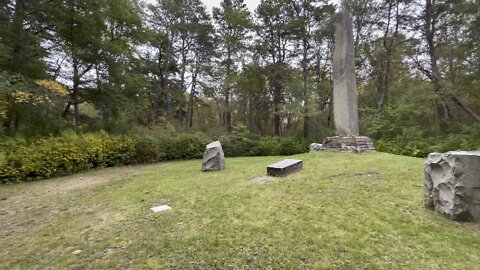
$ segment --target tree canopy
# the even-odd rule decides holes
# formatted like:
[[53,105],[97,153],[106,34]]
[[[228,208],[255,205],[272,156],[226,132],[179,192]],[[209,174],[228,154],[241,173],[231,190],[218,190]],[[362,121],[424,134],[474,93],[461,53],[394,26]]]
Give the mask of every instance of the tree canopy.
[[360,103],[361,133],[372,137],[387,148],[417,147],[423,143],[433,143],[461,134],[464,146],[474,147],[468,142],[480,132],[480,4],[477,0],[365,0],[343,1],[313,0],[261,0],[255,11],[250,11],[242,0],[224,0],[210,12],[200,0],[160,0],[144,2],[135,0],[93,1],[69,0],[0,0],[0,137],[33,137],[55,135],[70,129],[80,132],[99,130],[116,133],[128,133],[147,128],[164,127],[166,122],[180,130],[193,130],[216,134],[229,133],[239,126],[245,126],[247,131],[264,135],[304,137],[312,141],[334,134],[332,115],[332,86],[333,22],[337,10],[346,9],[353,17],[356,55],[357,86]]

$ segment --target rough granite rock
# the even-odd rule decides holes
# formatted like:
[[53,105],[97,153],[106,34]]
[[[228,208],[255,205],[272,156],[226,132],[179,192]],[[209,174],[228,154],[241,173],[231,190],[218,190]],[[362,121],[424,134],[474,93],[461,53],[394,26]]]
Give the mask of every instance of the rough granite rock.
[[473,221],[480,222],[480,151],[453,151],[445,153],[431,153],[426,160],[424,170],[424,199],[425,207],[434,210],[443,214],[454,220],[461,221]]
[[311,143],[309,147],[310,152],[318,152],[325,149],[322,144],[316,143]]
[[206,148],[203,154],[202,170],[205,171],[223,170],[225,166],[225,162],[224,153],[220,142],[218,141],[214,141],[206,146]]
[[375,151],[374,145],[372,140],[368,137],[364,136],[337,136],[333,137],[327,137],[323,143],[323,146],[326,151],[333,151],[352,152],[356,153],[371,152]]
[[359,135],[358,113],[358,104],[355,69],[355,54],[352,21],[350,15],[346,11],[342,11],[337,14],[335,22],[335,41],[333,59],[333,102],[334,120],[337,136],[355,136]]

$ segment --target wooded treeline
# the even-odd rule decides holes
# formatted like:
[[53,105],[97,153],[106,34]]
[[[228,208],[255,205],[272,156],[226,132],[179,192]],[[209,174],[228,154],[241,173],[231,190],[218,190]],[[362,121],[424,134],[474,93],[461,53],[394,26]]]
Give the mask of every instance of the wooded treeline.
[[34,0],[0,0],[0,137],[35,137],[59,134],[65,130],[73,129],[80,132],[103,130],[114,133],[125,133],[169,125],[185,131],[194,130],[210,133],[231,132],[235,126],[244,125],[250,132],[263,135],[294,136],[320,140],[325,136],[333,134],[331,58],[333,53],[333,24],[336,11],[342,8],[350,12],[353,20],[360,109],[361,133],[372,137],[385,145],[407,147],[407,140],[435,143],[435,139],[461,135],[470,136],[457,139],[472,147],[470,140],[480,134],[480,0],[350,0],[337,5],[325,0],[262,0],[254,12],[250,12],[242,0],[225,0],[210,13],[200,0],[162,0],[143,2],[132,0]]

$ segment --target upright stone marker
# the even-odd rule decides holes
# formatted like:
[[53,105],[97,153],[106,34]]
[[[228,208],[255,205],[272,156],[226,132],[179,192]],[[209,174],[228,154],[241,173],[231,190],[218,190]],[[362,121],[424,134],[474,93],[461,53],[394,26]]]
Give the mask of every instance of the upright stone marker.
[[218,141],[214,141],[206,146],[206,148],[203,154],[202,169],[204,171],[208,171],[223,170],[225,166],[225,159],[223,150],[220,142]]
[[341,11],[337,15],[335,23],[335,46],[333,58],[333,82],[334,86],[333,93],[333,103],[334,119],[336,130],[338,136],[359,136],[358,113],[358,107],[355,68],[355,54],[351,16],[346,11]]
[[323,143],[323,149],[329,151],[346,151],[359,153],[364,152],[371,152],[375,150],[371,139],[363,136],[359,136],[358,103],[356,84],[355,65],[355,53],[353,35],[353,28],[350,16],[347,12],[342,11],[337,14],[335,25],[335,46],[333,58],[333,82],[334,86],[333,93],[333,102],[334,120],[337,136],[335,137],[328,137]]

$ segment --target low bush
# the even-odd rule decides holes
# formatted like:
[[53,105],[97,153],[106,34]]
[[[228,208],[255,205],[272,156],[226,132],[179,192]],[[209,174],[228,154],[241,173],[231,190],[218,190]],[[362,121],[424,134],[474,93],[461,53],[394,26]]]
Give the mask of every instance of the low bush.
[[0,151],[0,181],[5,182],[33,180],[62,175],[66,175],[93,168],[97,168],[138,163],[147,163],[167,160],[200,158],[205,145],[208,140],[199,135],[182,135],[167,137],[155,137],[151,135],[137,136],[110,135],[104,132],[79,135],[71,132],[58,137],[51,137],[30,143],[20,139],[3,145]]
[[462,126],[457,129],[455,133],[452,133],[441,136],[438,135],[430,136],[427,131],[422,131],[418,128],[405,129],[401,134],[393,138],[388,139],[386,138],[375,140],[375,146],[378,151],[402,155],[418,157],[426,157],[429,153],[436,152],[443,152],[459,150],[471,151],[472,150],[480,150],[480,142],[478,139],[480,135],[480,124],[469,126]]
[[261,139],[257,141],[256,147],[254,151],[256,156],[266,156],[273,155],[271,156],[280,155],[280,145],[277,138],[266,137],[262,137]]
[[291,137],[263,137],[250,133],[245,126],[236,126],[231,134],[228,134],[220,137],[220,141],[226,156],[232,157],[239,156],[263,156],[286,155],[292,155],[306,152],[308,148],[308,144],[302,139],[298,139]]
[[206,137],[200,134],[163,135],[157,136],[149,134],[151,135],[144,135],[135,137],[135,163],[148,163],[172,160],[201,158],[205,145],[210,141]]
[[[21,139],[11,140],[0,145],[0,182],[14,182],[40,179],[55,176],[66,175],[89,169],[141,163],[150,163],[163,161],[201,158],[205,145],[212,140],[201,133],[187,134],[180,134],[152,131],[133,136],[119,135],[112,135],[105,132],[90,133],[79,135],[73,132],[65,133],[61,136],[45,138],[31,142]],[[307,147],[304,141],[291,138],[263,137],[251,134],[240,126],[233,133],[220,137],[224,152],[228,157],[242,156],[291,155],[306,152]]]
[[92,168],[101,167],[112,166],[131,163],[134,154],[133,141],[131,138],[123,136],[113,136],[103,132],[88,134],[82,136],[71,133],[56,137],[51,137],[28,144],[21,141],[17,144],[10,144],[2,149],[3,155],[3,160],[0,164],[0,179],[4,182],[9,181],[32,180],[59,175],[65,175]]
[[227,134],[220,137],[219,140],[221,142],[222,146],[224,152],[227,157],[246,156],[252,156],[256,155],[255,150],[259,140],[259,136],[252,134],[247,130],[245,126],[236,126],[231,134]]
[[374,140],[376,150],[401,155],[420,157],[425,157],[432,152],[444,152],[458,150],[478,150],[480,147],[480,142],[478,139],[480,135],[480,124],[467,124],[459,119],[444,120],[442,121],[436,119],[436,112],[430,107],[417,104],[418,99],[406,102],[392,106],[387,106],[380,119],[377,115],[375,109],[369,108],[370,109],[363,108],[362,127],[362,134],[368,136]]

